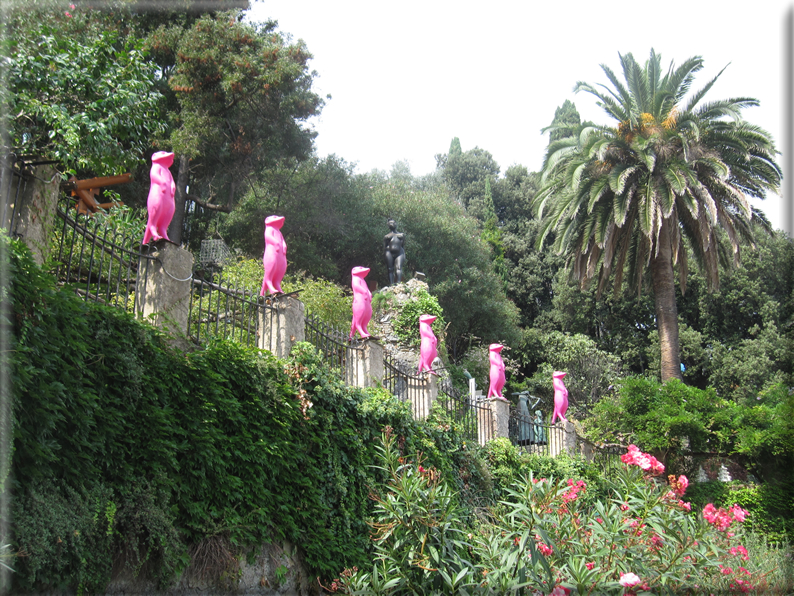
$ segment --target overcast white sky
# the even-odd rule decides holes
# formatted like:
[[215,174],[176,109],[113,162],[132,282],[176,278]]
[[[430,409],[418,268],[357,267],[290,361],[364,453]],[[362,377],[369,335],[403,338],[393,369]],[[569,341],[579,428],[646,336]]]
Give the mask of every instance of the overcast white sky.
[[[582,118],[605,124],[609,121],[590,95],[572,93],[575,82],[606,83],[600,63],[620,73],[619,54],[631,52],[640,63],[646,60],[652,47],[661,54],[664,67],[698,54],[705,59],[705,68],[698,75],[693,89],[697,89],[730,64],[705,99],[750,96],[760,100],[761,106],[744,111],[744,118],[772,133],[779,150],[783,150],[784,102],[784,17],[792,5],[790,0],[760,0],[750,4],[673,0],[663,3],[572,1],[559,2],[436,0],[404,0],[398,3],[368,0],[254,0],[251,16],[256,20],[276,19],[280,30],[304,41],[314,57],[310,67],[318,73],[314,88],[320,95],[332,94],[320,116],[311,122],[319,134],[315,145],[320,156],[334,154],[358,165],[356,171],[389,170],[397,161],[407,161],[414,176],[435,170],[435,153],[447,153],[452,137],[459,136],[464,152],[477,146],[490,152],[504,171],[512,164],[522,164],[532,171],[541,167],[548,136],[539,132],[552,121],[555,109],[567,99],[573,100]],[[760,205],[776,228],[782,228],[782,201],[775,195]]]

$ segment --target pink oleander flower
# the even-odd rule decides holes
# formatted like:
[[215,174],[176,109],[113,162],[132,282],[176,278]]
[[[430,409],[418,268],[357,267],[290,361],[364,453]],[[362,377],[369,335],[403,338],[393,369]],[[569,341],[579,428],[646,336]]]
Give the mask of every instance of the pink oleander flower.
[[73,4],[71,4],[69,5],[70,9],[74,10],[77,7]]
[[661,548],[664,544],[663,539],[658,535],[654,533],[653,533],[651,537],[651,541],[654,547],[657,549]]
[[64,13],[67,18],[71,18],[73,16],[67,11],[64,12]]
[[571,593],[570,590],[562,586],[558,585],[549,594],[549,596],[567,596]]
[[594,568],[595,564],[594,562],[587,562],[585,565],[588,570],[592,570]]
[[636,465],[645,471],[649,471],[656,476],[664,472],[664,465],[652,456],[639,450],[637,446],[632,444],[628,446],[628,452],[621,456],[621,461],[629,465]]
[[719,568],[720,566],[720,572],[724,575],[728,575],[732,573],[734,573],[733,572],[732,568],[728,567],[723,567],[720,563]]
[[748,511],[744,510],[736,504],[734,504],[730,511],[735,519],[740,523],[745,521],[747,514],[748,516]]
[[677,478],[673,475],[669,475],[668,480],[672,490],[678,497],[682,497],[685,493],[689,484],[688,478],[684,475],[682,475]]
[[703,514],[704,519],[709,523],[714,526],[720,531],[727,531],[734,520],[741,522],[746,518],[747,512],[739,507],[738,505],[734,505],[731,509],[727,510],[722,508],[716,509],[713,504],[709,503],[704,507]]
[[678,501],[679,506],[680,506],[687,511],[691,511],[691,505],[689,502],[685,502],[681,500]]
[[580,492],[584,492],[586,488],[586,484],[581,480],[575,483],[574,483],[573,479],[568,479],[569,490],[562,496],[563,501],[566,503],[574,501],[578,498]]
[[536,542],[537,548],[543,556],[547,557],[553,554],[553,549],[551,546],[547,545],[536,535]]
[[631,573],[621,573],[619,582],[621,586],[626,587],[633,587],[641,583],[640,578],[636,574],[629,572]]
[[[739,556],[745,561],[749,559],[749,555],[747,550],[744,546],[740,545],[736,547],[732,547],[729,551],[731,555],[735,556]],[[742,569],[744,568],[740,568],[740,570]]]

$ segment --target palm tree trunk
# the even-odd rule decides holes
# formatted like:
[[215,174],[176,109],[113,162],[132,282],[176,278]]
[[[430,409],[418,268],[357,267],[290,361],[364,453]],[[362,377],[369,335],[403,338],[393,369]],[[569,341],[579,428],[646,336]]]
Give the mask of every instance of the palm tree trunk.
[[663,383],[672,378],[682,379],[680,367],[680,353],[677,308],[675,297],[675,280],[672,259],[672,251],[669,226],[674,224],[664,219],[658,238],[659,246],[658,254],[651,259],[650,268],[655,299],[656,322],[659,335],[661,351],[661,379]]

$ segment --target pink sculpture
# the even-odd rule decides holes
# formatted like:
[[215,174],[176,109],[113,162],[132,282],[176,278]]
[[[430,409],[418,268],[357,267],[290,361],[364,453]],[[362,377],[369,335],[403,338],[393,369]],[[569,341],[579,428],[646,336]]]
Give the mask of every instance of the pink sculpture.
[[350,334],[351,341],[357,330],[362,339],[370,338],[367,327],[372,315],[371,294],[364,279],[370,271],[369,268],[357,266],[352,269],[352,284],[353,294],[352,311],[353,315]]
[[500,353],[504,346],[500,344],[491,344],[489,347],[489,352],[490,370],[489,374],[490,382],[487,398],[494,397],[507,401],[501,393],[505,383],[505,366]]
[[157,241],[161,239],[170,240],[167,235],[167,230],[175,211],[174,197],[175,193],[175,185],[172,174],[168,168],[173,164],[174,153],[161,151],[152,154],[152,165],[150,171],[150,189],[147,201],[148,219],[142,244],[146,244],[152,240]]
[[554,424],[557,417],[566,422],[565,414],[568,407],[568,391],[564,384],[563,379],[567,373],[559,371],[553,371],[554,407],[551,424]]
[[437,356],[437,339],[432,331],[431,324],[436,320],[436,316],[424,314],[419,317],[419,328],[421,340],[420,347],[420,355],[418,373],[425,370],[433,374],[437,374],[432,369],[432,364]]
[[280,230],[285,220],[283,216],[270,215],[265,220],[265,248],[263,260],[264,276],[260,295],[264,297],[266,290],[271,294],[283,293],[281,282],[286,271],[287,262],[286,257],[286,244]]

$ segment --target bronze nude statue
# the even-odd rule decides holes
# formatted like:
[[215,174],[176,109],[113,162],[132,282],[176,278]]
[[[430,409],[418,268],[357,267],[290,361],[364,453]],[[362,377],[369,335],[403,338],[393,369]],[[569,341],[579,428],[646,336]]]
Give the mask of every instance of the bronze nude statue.
[[405,242],[405,234],[396,232],[396,222],[392,219],[388,219],[388,225],[390,232],[384,237],[384,247],[389,277],[389,284],[401,283],[403,266],[405,262],[405,252],[404,248]]

